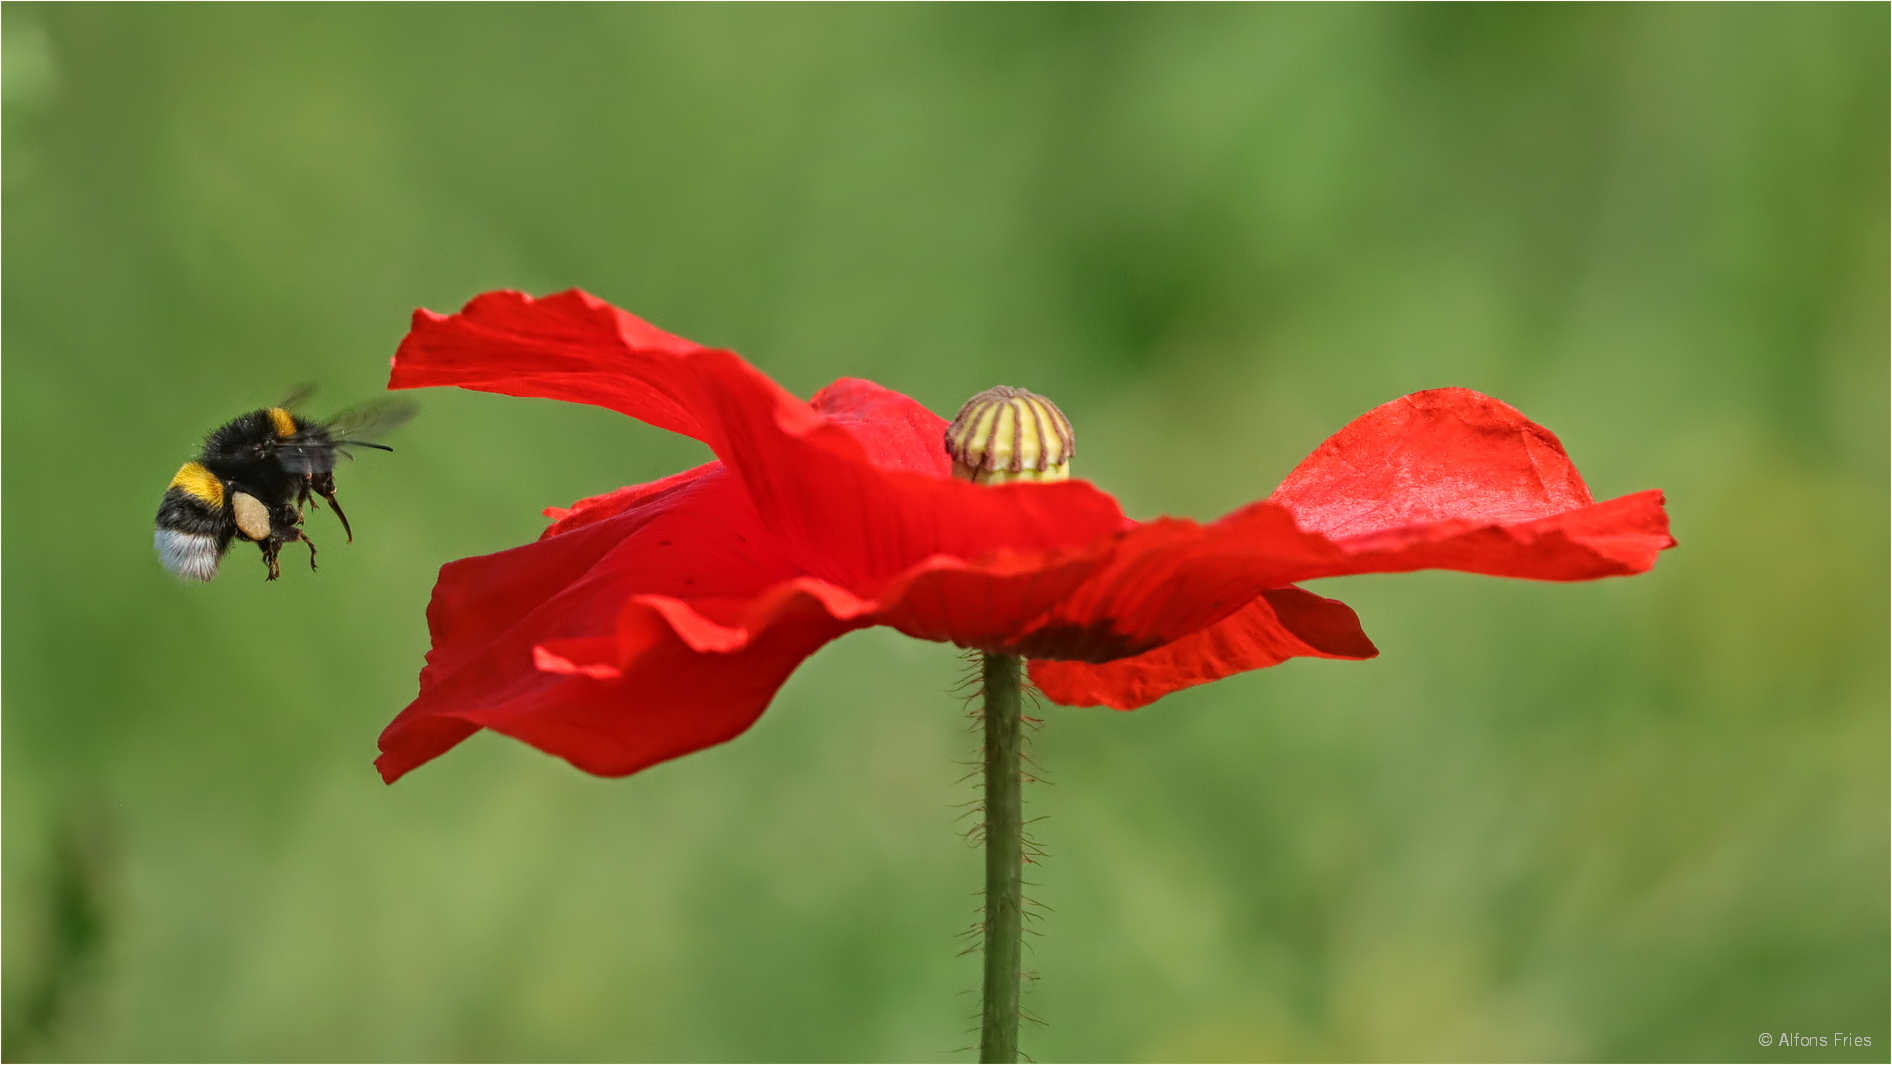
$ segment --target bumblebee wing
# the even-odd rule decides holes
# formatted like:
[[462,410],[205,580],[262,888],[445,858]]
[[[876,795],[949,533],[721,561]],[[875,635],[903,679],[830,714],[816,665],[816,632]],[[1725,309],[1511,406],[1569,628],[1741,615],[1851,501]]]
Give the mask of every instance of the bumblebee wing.
[[375,446],[378,439],[412,419],[418,413],[419,404],[405,397],[385,397],[341,411],[325,424],[331,442],[338,445],[353,444]]
[[274,406],[283,409],[293,411],[305,403],[317,390],[317,385],[310,382],[304,382],[294,386],[284,398]]
[[344,445],[337,441],[298,436],[285,439],[267,442],[261,446],[287,471],[294,474],[322,473],[334,469],[336,453],[345,454]]
[[334,469],[337,455],[351,458],[351,447],[368,447],[390,450],[373,439],[386,434],[412,418],[418,411],[418,404],[403,397],[392,397],[374,401],[344,410],[326,423],[312,423],[303,432],[291,437],[270,441],[263,445],[287,471],[296,474],[320,474]]

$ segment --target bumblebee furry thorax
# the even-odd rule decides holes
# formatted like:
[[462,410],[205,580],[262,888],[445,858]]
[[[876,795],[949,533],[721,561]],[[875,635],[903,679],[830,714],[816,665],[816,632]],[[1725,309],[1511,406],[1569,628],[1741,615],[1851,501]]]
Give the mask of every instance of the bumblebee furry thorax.
[[351,409],[324,423],[308,420],[289,409],[293,401],[243,414],[208,434],[197,458],[184,464],[170,481],[156,518],[154,544],[164,566],[184,580],[211,581],[234,538],[258,543],[271,581],[279,576],[278,556],[284,543],[303,542],[309,547],[311,570],[315,568],[315,545],[302,530],[305,505],[313,505],[316,496],[328,502],[352,543],[352,530],[336,497],[333,473],[338,456],[349,457],[354,447],[392,450],[366,438],[387,432],[412,417],[418,408],[408,400],[389,399]]

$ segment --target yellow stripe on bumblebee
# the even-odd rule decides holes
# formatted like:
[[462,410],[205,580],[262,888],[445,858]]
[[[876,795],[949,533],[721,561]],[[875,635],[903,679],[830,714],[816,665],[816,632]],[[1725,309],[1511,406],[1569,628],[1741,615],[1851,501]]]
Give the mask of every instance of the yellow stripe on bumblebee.
[[289,411],[283,408],[267,408],[266,413],[270,419],[279,438],[287,438],[295,435],[299,429],[295,419]]
[[169,487],[182,489],[185,493],[207,504],[213,509],[222,509],[224,502],[224,489],[221,480],[200,463],[192,462],[183,465],[170,482]]

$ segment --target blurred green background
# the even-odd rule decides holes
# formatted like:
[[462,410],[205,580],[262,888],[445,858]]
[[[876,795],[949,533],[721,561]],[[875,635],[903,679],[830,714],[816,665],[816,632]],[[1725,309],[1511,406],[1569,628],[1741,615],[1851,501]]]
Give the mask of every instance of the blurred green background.
[[[1664,487],[1682,545],[1646,577],[1563,587],[1436,573],[1324,583],[1356,607],[1384,656],[1370,663],[1303,661],[1183,693],[1136,714],[1050,708],[1036,751],[1053,783],[1027,795],[1045,846],[1025,1048],[1037,1060],[1473,1059],[1884,1060],[1888,1057],[1887,6],[42,6],[4,6],[4,1055],[11,1060],[970,1060],[978,960],[957,955],[981,875],[954,806],[973,797],[956,651],[878,630],[848,637],[807,662],[748,736],[623,781],[599,780],[490,734],[387,789],[370,768],[377,731],[413,695],[436,567],[536,536],[540,509],[699,462],[701,447],[601,410],[462,393],[425,395],[423,417],[340,475],[359,539],[271,586],[240,549],[213,586],[183,587],[154,560],[149,526],[167,479],[212,425],[317,380],[317,414],[374,395],[414,306],[449,310],[486,288],[587,289],[694,340],[736,348],[801,395],[842,374],[875,378],[944,412],[998,381],[1054,395],[1082,431],[1081,469],[1138,515],[1214,515],[1257,497],[1348,418],[1410,390],[1460,384],[1503,397],[1560,434],[1599,497]],[[1760,1049],[1759,1032],[1870,1036],[1872,1048]]]

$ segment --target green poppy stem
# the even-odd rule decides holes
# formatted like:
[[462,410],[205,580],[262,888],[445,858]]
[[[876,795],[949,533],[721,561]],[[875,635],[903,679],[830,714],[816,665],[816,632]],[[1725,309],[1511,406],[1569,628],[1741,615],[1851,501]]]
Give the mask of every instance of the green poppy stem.
[[983,655],[985,848],[986,852],[983,997],[980,1062],[1016,1063],[1021,973],[1023,826],[1022,807],[1020,658],[987,652]]

